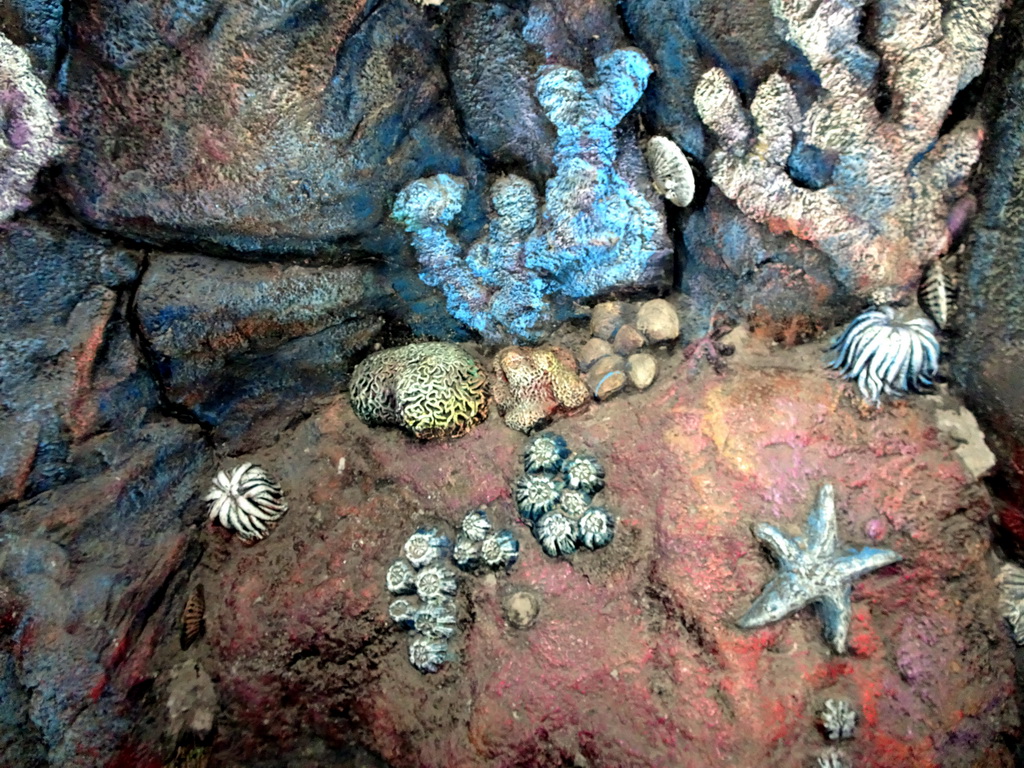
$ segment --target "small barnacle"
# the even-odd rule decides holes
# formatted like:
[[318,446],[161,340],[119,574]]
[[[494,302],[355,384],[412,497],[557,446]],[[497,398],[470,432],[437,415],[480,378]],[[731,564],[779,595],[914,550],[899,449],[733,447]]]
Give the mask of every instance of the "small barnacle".
[[455,595],[457,588],[457,583],[454,573],[441,565],[433,565],[425,568],[416,575],[416,591],[421,600],[425,602],[442,599],[446,596]]
[[389,615],[394,622],[405,627],[412,627],[414,623],[417,610],[415,606],[406,598],[398,598],[389,605]]
[[590,509],[590,497],[585,493],[579,490],[568,488],[562,491],[557,508],[558,511],[571,521],[578,523]]
[[695,189],[695,183],[692,169],[681,149],[669,138],[662,136],[655,136],[650,139],[645,150],[645,157],[652,176],[652,181],[656,191],[678,207],[685,207],[692,202]]
[[551,557],[573,554],[576,550],[577,527],[559,512],[549,512],[541,517],[535,524],[535,534],[546,554]]
[[418,636],[411,640],[409,646],[409,659],[413,666],[425,673],[433,673],[438,671],[440,667],[448,658],[448,646],[445,641],[433,639],[425,636]]
[[549,476],[541,474],[530,474],[522,476],[517,483],[515,492],[517,505],[520,513],[523,518],[531,522],[536,520],[542,515],[550,511],[558,501],[563,485]]
[[610,543],[614,535],[615,520],[603,507],[594,507],[587,511],[579,522],[579,535],[580,543],[592,550],[603,547]]
[[457,617],[454,605],[449,601],[439,601],[429,603],[415,612],[413,624],[413,628],[422,635],[436,639],[448,639],[454,634],[457,622]]
[[833,749],[822,753],[817,759],[817,768],[850,768],[850,764],[842,753]]
[[513,533],[508,530],[502,530],[487,537],[481,544],[481,555],[485,563],[492,568],[509,567],[517,560],[519,551],[519,544]]
[[941,260],[936,259],[927,266],[918,289],[918,300],[921,307],[935,323],[939,329],[947,329],[950,317],[955,309],[956,293],[956,287],[953,278],[946,270]]
[[492,530],[492,524],[488,521],[485,508],[480,508],[467,514],[463,520],[462,525],[462,530],[466,537],[474,542],[482,541]]
[[420,529],[407,540],[404,546],[404,552],[410,563],[417,568],[421,568],[444,556],[450,544],[448,538],[441,534],[435,529]]
[[592,496],[600,491],[604,486],[605,471],[595,457],[583,455],[575,457],[565,464],[563,471],[566,483],[569,488],[576,489]]
[[181,645],[182,649],[187,649],[199,636],[203,630],[205,611],[205,596],[203,584],[198,584],[191,592],[185,604],[182,616],[182,628]]
[[561,469],[570,452],[565,439],[561,436],[550,432],[545,432],[535,437],[528,443],[524,453],[524,466],[527,472],[536,473],[557,474]]
[[819,713],[819,717],[829,739],[834,740],[853,739],[856,722],[856,713],[847,701],[840,699],[829,699],[825,701],[823,710]]
[[477,542],[473,541],[462,532],[457,536],[452,556],[455,563],[462,570],[467,571],[471,571],[477,568],[481,558],[480,547]]
[[389,568],[386,575],[386,583],[388,590],[394,594],[409,594],[415,591],[415,579],[416,575],[412,567],[405,560],[397,560]]
[[204,500],[209,502],[209,519],[234,532],[244,541],[250,543],[263,539],[288,509],[287,503],[283,500],[280,486],[270,479],[263,468],[251,463],[244,463],[230,471],[219,471]]

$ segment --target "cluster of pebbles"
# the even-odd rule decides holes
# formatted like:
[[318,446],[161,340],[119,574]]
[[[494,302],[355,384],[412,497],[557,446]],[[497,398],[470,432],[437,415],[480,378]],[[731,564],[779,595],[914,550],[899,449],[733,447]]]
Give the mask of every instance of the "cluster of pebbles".
[[449,555],[462,570],[475,571],[485,567],[493,569],[507,569],[518,559],[519,543],[509,530],[494,531],[484,509],[477,509],[465,516],[453,547],[449,538],[434,529],[420,529],[410,536],[403,548],[404,558],[395,561],[389,568],[386,575],[387,590],[398,597],[389,605],[389,614],[393,621],[410,632],[409,659],[413,666],[425,673],[437,672],[450,657],[448,644],[457,629],[458,615],[455,599],[458,587],[456,573],[446,565]]
[[546,431],[533,438],[528,444],[524,453],[525,474],[518,480],[515,489],[515,498],[521,517],[530,527],[545,553],[551,557],[570,555],[581,545],[592,550],[608,545],[614,536],[615,518],[604,508],[593,504],[594,498],[604,487],[604,471],[597,459],[586,455],[572,455],[564,438]]
[[653,299],[636,307],[629,303],[616,301],[600,303],[593,308],[590,325],[592,336],[577,353],[577,360],[591,394],[598,400],[606,400],[629,385],[638,390],[644,390],[652,384],[657,374],[657,358],[646,349],[654,346],[676,342],[680,334],[679,316],[675,308],[665,299]]

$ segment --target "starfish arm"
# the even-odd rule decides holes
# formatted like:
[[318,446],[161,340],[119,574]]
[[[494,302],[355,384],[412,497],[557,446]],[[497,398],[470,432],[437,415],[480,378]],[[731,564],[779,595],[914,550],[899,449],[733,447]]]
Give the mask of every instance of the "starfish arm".
[[834,559],[832,565],[837,579],[841,581],[851,581],[878,569],[902,560],[901,556],[893,551],[884,549],[864,548],[855,553]]
[[839,588],[821,597],[817,605],[819,615],[823,623],[823,631],[825,638],[837,654],[846,653],[852,614],[850,591],[850,586],[847,582]]
[[835,510],[834,489],[830,483],[826,483],[820,490],[814,507],[808,519],[807,528],[808,550],[812,555],[827,556],[834,552],[838,545],[838,527]]
[[770,524],[758,523],[753,526],[753,533],[758,540],[765,544],[780,563],[787,563],[796,561],[803,554],[801,549],[797,543]]
[[756,628],[777,621],[809,604],[815,598],[804,590],[798,580],[791,574],[783,572],[770,581],[745,614],[736,623],[741,628]]

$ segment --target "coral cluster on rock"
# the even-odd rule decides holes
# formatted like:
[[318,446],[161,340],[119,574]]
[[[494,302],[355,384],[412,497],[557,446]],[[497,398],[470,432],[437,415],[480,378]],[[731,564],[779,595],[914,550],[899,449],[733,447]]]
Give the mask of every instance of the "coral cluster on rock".
[[455,345],[442,342],[425,342],[375,352],[357,365],[350,380],[350,394],[354,411],[365,422],[371,425],[390,425],[403,427],[419,439],[458,438],[487,417],[489,386],[484,372],[471,356]]
[[737,623],[741,628],[755,628],[777,621],[811,604],[817,606],[827,641],[835,652],[840,654],[846,652],[852,614],[851,593],[853,579],[902,560],[901,556],[889,549],[863,548],[858,551],[840,545],[833,487],[827,483],[821,489],[809,518],[804,536],[788,536],[772,525],[760,522],[753,527],[754,535],[769,549],[780,571],[765,587],[762,593]]
[[571,455],[564,437],[546,431],[531,439],[524,452],[524,468],[527,472],[516,482],[515,497],[520,516],[531,528],[545,553],[551,557],[574,554],[579,544],[592,550],[607,546],[614,536],[615,519],[607,509],[593,504],[594,498],[604,487],[604,470],[596,458],[586,455]]
[[866,311],[854,319],[832,345],[831,349],[836,350],[836,357],[829,363],[829,367],[840,371],[844,378],[856,381],[864,400],[877,406],[883,394],[899,397],[906,393],[927,391],[933,386],[938,369],[940,349],[935,326],[929,319],[921,317],[904,320],[897,319],[895,308],[884,306]]
[[549,328],[573,314],[572,301],[600,295],[616,288],[641,286],[661,280],[670,250],[663,212],[654,206],[638,185],[620,172],[616,128],[642,94],[652,70],[645,56],[636,49],[621,49],[598,57],[594,62],[595,84],[589,87],[582,72],[566,66],[546,66],[537,76],[536,97],[558,134],[554,154],[557,174],[547,182],[542,206],[531,183],[515,174],[496,179],[490,187],[494,216],[487,232],[465,252],[447,229],[466,203],[467,184],[462,178],[443,174],[413,182],[400,191],[391,215],[411,232],[426,284],[442,288],[452,315],[490,341],[539,340]]
[[277,522],[288,510],[280,486],[270,478],[264,469],[250,462],[246,462],[229,471],[223,470],[218,473],[208,493],[204,498],[209,504],[209,519],[234,532],[243,542],[252,543],[261,540],[276,526]]
[[420,529],[407,540],[402,548],[406,558],[395,561],[388,569],[385,579],[387,590],[393,594],[402,596],[392,601],[389,607],[389,615],[396,624],[410,631],[409,662],[422,672],[437,672],[449,657],[448,641],[455,632],[458,619],[454,598],[458,585],[454,572],[445,565],[445,561],[452,548],[449,539],[435,529]]
[[[942,131],[952,100],[981,70],[1001,0],[957,0],[953,2],[881,0],[871,4],[874,34],[869,46],[861,38],[865,3],[830,0],[812,4],[773,0],[772,11],[786,40],[801,51],[821,81],[821,96],[803,113],[791,84],[779,73],[761,83],[747,113],[729,74],[717,67],[702,75],[693,96],[701,117],[719,143],[707,162],[714,183],[752,219],[809,241],[829,256],[838,279],[854,294],[886,301],[913,287],[923,264],[947,250],[950,239],[947,221],[955,202],[968,192],[967,180],[980,152],[983,135],[980,124],[967,120]],[[880,80],[889,102],[881,107],[878,98]]]
[[587,387],[577,374],[575,358],[566,350],[559,347],[540,347],[536,348],[508,347],[496,353],[493,364],[495,378],[493,390],[496,404],[506,424],[511,428],[527,433],[550,420],[554,415],[578,409],[591,399]]
[[28,54],[4,35],[0,33],[0,161],[0,222],[8,220],[18,211],[27,209],[31,202],[28,196],[35,182],[38,171],[59,157],[63,150],[58,137],[58,114],[47,98],[46,87],[35,74]]

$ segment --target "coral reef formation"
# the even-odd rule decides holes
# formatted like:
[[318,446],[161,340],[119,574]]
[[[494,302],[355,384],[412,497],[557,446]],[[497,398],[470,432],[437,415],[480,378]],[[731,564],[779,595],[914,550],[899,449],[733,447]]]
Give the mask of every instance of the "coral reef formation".
[[58,114],[47,98],[46,87],[35,74],[28,54],[0,32],[0,114],[3,118],[0,128],[0,223],[10,219],[15,212],[27,209],[32,202],[28,196],[33,187],[38,171],[59,157],[63,150],[58,137]]
[[[451,548],[449,539],[435,529],[420,529],[410,536],[402,547],[406,558],[392,562],[385,575],[385,585],[390,593],[403,596],[392,601],[388,609],[389,615],[396,624],[407,629],[410,635],[408,651],[410,663],[423,673],[437,672],[449,657],[448,641],[455,634],[458,618],[454,599],[458,585],[455,575],[444,563]],[[410,598],[415,594],[417,601]]]
[[244,542],[251,543],[264,539],[288,509],[280,486],[269,477],[264,469],[247,461],[230,471],[223,470],[218,473],[204,500],[209,503],[209,519],[234,532]]
[[492,569],[509,569],[518,558],[519,544],[514,534],[506,528],[495,532],[484,507],[470,512],[464,518],[453,549],[452,557],[457,566],[464,571],[476,571],[482,564]]
[[819,715],[821,723],[829,739],[835,741],[839,740],[852,739],[854,735],[857,718],[856,712],[852,707],[849,702],[843,699],[830,699],[825,700],[823,708]]
[[660,279],[670,248],[663,215],[637,186],[618,171],[617,127],[642,94],[652,69],[644,55],[636,49],[621,49],[598,57],[594,62],[596,83],[589,88],[581,71],[565,66],[546,67],[537,76],[536,97],[558,134],[553,157],[558,173],[547,182],[542,206],[530,181],[514,175],[499,178],[491,184],[492,221],[487,232],[465,252],[447,230],[466,202],[467,184],[462,178],[442,174],[407,184],[395,201],[392,214],[412,235],[426,284],[443,288],[451,314],[490,341],[538,340],[554,325],[573,314],[572,302],[626,287],[635,288]]
[[[806,8],[804,3],[773,0],[772,11],[785,38],[802,52],[821,81],[822,93],[803,114],[790,82],[777,73],[759,85],[748,116],[730,76],[721,68],[709,70],[700,80],[693,96],[700,115],[720,144],[707,162],[714,183],[752,219],[811,242],[828,256],[841,283],[858,296],[887,302],[916,284],[922,264],[948,250],[950,239],[948,220],[953,206],[967,191],[967,179],[979,155],[983,135],[980,124],[967,120],[939,135],[955,95],[980,73],[1001,0],[921,1],[879,0],[871,5],[875,32],[870,49],[860,38],[865,3],[827,0]],[[881,112],[877,99],[879,78],[884,75],[884,87],[891,101]]]
[[588,389],[576,372],[576,363],[571,353],[561,347],[540,347],[536,348],[506,347],[496,354],[493,363],[495,376],[494,397],[500,413],[508,427],[527,433],[551,419],[554,415],[579,408],[590,400]]
[[737,623],[741,628],[755,628],[777,621],[813,603],[818,607],[826,639],[836,653],[846,653],[852,615],[851,592],[853,580],[868,573],[901,560],[901,556],[890,550],[866,548],[856,551],[840,546],[833,487],[828,483],[820,490],[803,536],[788,536],[772,525],[760,522],[753,527],[754,535],[771,551],[780,571],[765,587],[762,593]]
[[528,443],[523,454],[525,474],[518,479],[515,488],[515,497],[520,516],[532,529],[544,552],[551,558],[573,554],[580,544],[592,550],[607,546],[614,536],[615,519],[605,508],[591,505],[595,497],[604,487],[604,469],[595,457],[584,455],[571,456],[563,436],[546,432],[535,436]]
[[844,378],[856,381],[861,394],[868,403],[878,405],[882,394],[898,397],[909,392],[922,392],[932,387],[937,373],[940,349],[934,324],[925,317],[898,321],[894,307],[885,306],[866,311],[853,320],[830,347],[837,352],[829,367],[840,371]]
[[1004,563],[1000,568],[996,578],[996,582],[1000,590],[1000,609],[1002,615],[1010,625],[1015,642],[1019,645],[1024,645],[1024,568],[1013,563]]
[[350,380],[350,392],[353,408],[362,420],[371,425],[393,425],[403,427],[419,439],[450,438],[458,437],[486,418],[488,411],[488,386],[484,372],[473,358],[457,346],[442,342],[425,342],[375,352],[357,365]]

